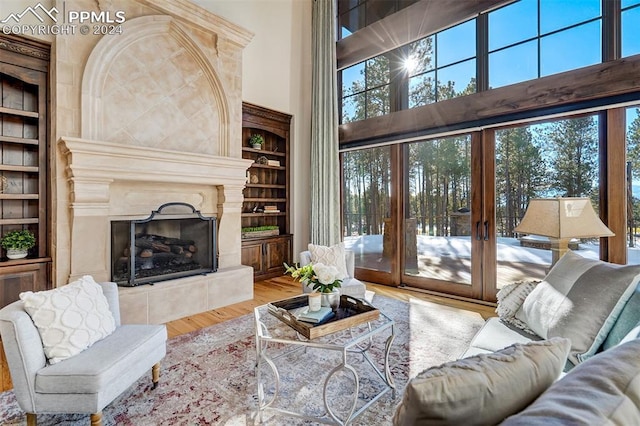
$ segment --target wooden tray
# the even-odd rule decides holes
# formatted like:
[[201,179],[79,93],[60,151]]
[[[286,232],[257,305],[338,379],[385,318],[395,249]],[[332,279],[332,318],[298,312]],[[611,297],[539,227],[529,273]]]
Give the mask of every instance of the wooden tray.
[[298,308],[308,305],[308,295],[305,294],[300,296],[270,303],[269,306],[269,312],[307,338],[312,339],[327,335],[342,330],[352,327],[359,324],[376,320],[379,316],[379,310],[363,301],[343,294],[340,298],[340,304],[334,317],[320,324],[313,324],[297,320],[289,311]]

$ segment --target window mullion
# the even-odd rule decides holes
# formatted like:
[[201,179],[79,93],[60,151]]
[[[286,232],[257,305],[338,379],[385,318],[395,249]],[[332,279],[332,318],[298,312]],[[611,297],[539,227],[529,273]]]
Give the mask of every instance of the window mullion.
[[488,53],[488,14],[481,14],[477,17],[476,24],[476,91],[479,92],[488,90],[489,86]]

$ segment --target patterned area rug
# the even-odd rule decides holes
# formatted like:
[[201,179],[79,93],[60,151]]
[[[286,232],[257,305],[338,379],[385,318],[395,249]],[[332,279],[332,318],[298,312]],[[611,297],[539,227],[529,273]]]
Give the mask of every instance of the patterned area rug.
[[[167,355],[162,363],[160,384],[156,390],[150,390],[150,377],[144,377],[103,410],[103,425],[214,425],[237,426],[257,424],[256,410],[257,404],[254,364],[256,359],[253,318],[252,314],[168,340]],[[480,314],[414,299],[407,303],[377,295],[372,303],[396,322],[396,335],[390,354],[391,372],[398,390],[395,399],[388,392],[354,421],[355,425],[390,425],[395,408],[402,396],[402,391],[408,379],[422,370],[457,358],[464,350],[483,322]],[[329,371],[336,362],[336,358],[317,351],[300,352],[286,359],[290,370],[282,374],[281,381],[283,385],[280,394],[287,409],[312,414],[323,412],[321,374]],[[0,394],[0,425],[26,425],[26,415],[19,409],[12,390]],[[44,426],[62,425],[75,426],[88,424],[88,415],[38,415],[38,424]],[[380,381],[371,368],[361,373],[360,395],[364,397],[379,388]],[[308,425],[316,423],[268,413],[263,416],[263,425]],[[332,379],[331,394],[349,396],[353,391],[353,381]],[[375,358],[383,353],[384,339],[377,339],[371,352]],[[308,362],[313,358],[313,366]]]

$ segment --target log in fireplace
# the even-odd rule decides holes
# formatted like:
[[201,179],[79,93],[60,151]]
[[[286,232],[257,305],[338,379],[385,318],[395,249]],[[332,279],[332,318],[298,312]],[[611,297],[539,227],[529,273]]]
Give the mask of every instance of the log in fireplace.
[[133,286],[189,276],[209,273],[217,271],[216,228],[216,217],[205,217],[190,204],[173,202],[164,204],[152,212],[148,218],[137,220],[117,220],[111,222],[111,254],[112,280],[120,285]]

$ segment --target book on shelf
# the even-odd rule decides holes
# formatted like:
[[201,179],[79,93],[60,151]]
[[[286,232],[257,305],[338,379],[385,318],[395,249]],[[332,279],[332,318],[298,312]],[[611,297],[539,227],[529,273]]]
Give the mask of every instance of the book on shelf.
[[278,160],[268,160],[267,164],[270,166],[274,166],[279,167],[280,165],[280,161]]
[[296,318],[297,320],[314,324],[320,323],[332,318],[335,314],[330,307],[322,307],[317,311],[309,311],[309,306],[303,306],[292,311],[292,313]]

